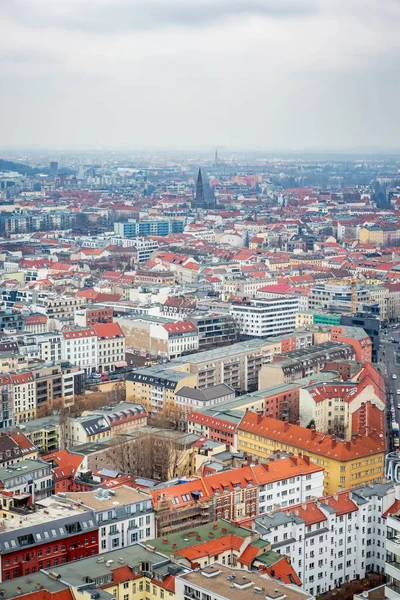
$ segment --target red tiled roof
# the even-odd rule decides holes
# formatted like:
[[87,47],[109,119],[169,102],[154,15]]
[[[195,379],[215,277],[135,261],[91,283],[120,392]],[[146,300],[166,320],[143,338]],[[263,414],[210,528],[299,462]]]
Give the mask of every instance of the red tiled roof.
[[75,476],[83,460],[83,457],[72,453],[67,450],[62,450],[42,457],[45,462],[54,462],[57,466],[53,467],[54,474],[56,480],[63,479],[68,477]]
[[400,511],[400,500],[395,500],[395,502],[383,513],[382,518],[387,518],[388,515],[397,515]]
[[260,571],[267,574],[271,577],[280,581],[285,584],[293,584],[301,586],[301,581],[291,565],[289,563],[286,557],[282,557],[282,558],[272,565],[268,567],[261,568]]
[[250,567],[255,559],[259,552],[259,548],[252,546],[253,545],[248,545],[242,554],[237,558],[238,562],[247,566]]
[[31,382],[35,381],[34,380],[32,373],[28,372],[23,372],[21,373],[17,373],[11,374],[11,378],[14,385],[19,385]]
[[333,436],[286,422],[270,417],[261,417],[257,414],[249,411],[243,418],[238,429],[281,442],[299,449],[342,461],[349,461],[359,457],[371,455],[385,451],[385,439],[372,429],[365,434],[349,442],[337,441]]
[[207,556],[214,556],[227,551],[228,549],[239,551],[244,539],[233,534],[229,534],[218,538],[198,543],[190,547],[179,550],[176,553],[188,559],[189,561],[194,562],[198,559]]
[[[195,502],[192,495],[200,492],[199,500],[203,500],[208,499],[208,494],[202,479],[198,478],[199,479],[194,479],[188,482],[169,487],[167,487],[155,491],[149,490],[153,498],[153,503],[157,509],[157,503],[162,499],[171,500],[173,506],[180,507],[188,505]],[[179,502],[172,502],[175,497]],[[185,499],[187,495],[189,499]]]
[[80,330],[62,331],[61,330],[62,336],[63,334],[64,339],[75,339],[91,337],[96,336],[96,332],[92,329],[78,329]]
[[25,455],[36,451],[37,450],[33,443],[20,431],[18,431],[10,435],[11,439],[17,444],[21,451],[23,455]]
[[95,323],[92,327],[96,334],[99,338],[108,339],[113,339],[119,337],[124,337],[124,334],[120,326],[116,321],[111,323]]
[[46,324],[48,319],[47,315],[42,315],[44,316],[28,316],[24,318],[25,325],[29,325]]
[[196,332],[197,330],[196,326],[190,322],[189,322],[181,321],[183,322],[178,322],[171,324],[164,324],[163,327],[167,332],[171,334],[178,333],[192,332]]

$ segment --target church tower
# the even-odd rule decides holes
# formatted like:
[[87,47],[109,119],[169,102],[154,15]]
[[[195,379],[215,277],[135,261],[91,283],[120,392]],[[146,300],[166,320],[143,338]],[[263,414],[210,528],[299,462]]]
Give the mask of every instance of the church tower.
[[197,207],[205,207],[204,186],[202,176],[201,168],[199,168],[198,177],[197,176],[196,186],[195,199],[195,203]]

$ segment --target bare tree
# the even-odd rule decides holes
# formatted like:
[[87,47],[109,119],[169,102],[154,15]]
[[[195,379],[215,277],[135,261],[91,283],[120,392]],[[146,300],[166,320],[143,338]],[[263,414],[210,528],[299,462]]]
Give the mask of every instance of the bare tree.
[[186,410],[175,403],[170,402],[165,404],[162,410],[156,413],[151,414],[150,424],[156,427],[178,431],[185,431],[187,425]]
[[150,432],[129,440],[122,436],[118,436],[109,452],[109,457],[115,468],[119,471],[141,477],[163,481],[184,475],[189,475],[191,470],[191,453],[180,446],[177,440]]
[[113,386],[113,389],[107,392],[107,400],[110,405],[117,404],[126,400],[126,388],[125,381],[120,381]]
[[344,422],[342,421],[334,421],[333,425],[328,428],[328,433],[340,439],[345,439],[346,437],[346,427]]

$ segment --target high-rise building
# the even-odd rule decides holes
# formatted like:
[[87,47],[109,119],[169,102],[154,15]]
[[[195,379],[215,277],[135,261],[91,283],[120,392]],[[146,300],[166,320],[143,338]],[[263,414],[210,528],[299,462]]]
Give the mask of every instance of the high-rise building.
[[58,174],[58,163],[57,161],[54,161],[50,162],[50,176],[52,177],[56,177]]

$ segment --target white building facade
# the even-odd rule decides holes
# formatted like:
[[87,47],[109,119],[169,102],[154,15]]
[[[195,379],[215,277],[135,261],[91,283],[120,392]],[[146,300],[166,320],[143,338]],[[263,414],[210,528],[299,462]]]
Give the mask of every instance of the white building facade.
[[292,332],[296,326],[296,315],[299,309],[299,298],[291,296],[283,296],[279,298],[273,298],[260,300],[254,299],[247,302],[232,304],[231,310],[231,314],[237,321],[240,327],[240,331],[242,335],[250,337],[261,337],[277,336]]
[[387,527],[389,518],[385,514],[395,503],[400,494],[400,487],[390,482],[343,492],[327,497],[302,503],[284,511],[280,510],[257,517],[255,528],[261,536],[271,542],[273,550],[291,557],[291,563],[302,582],[303,588],[312,595],[319,595],[355,579],[363,579],[368,572],[384,573],[385,568]]

